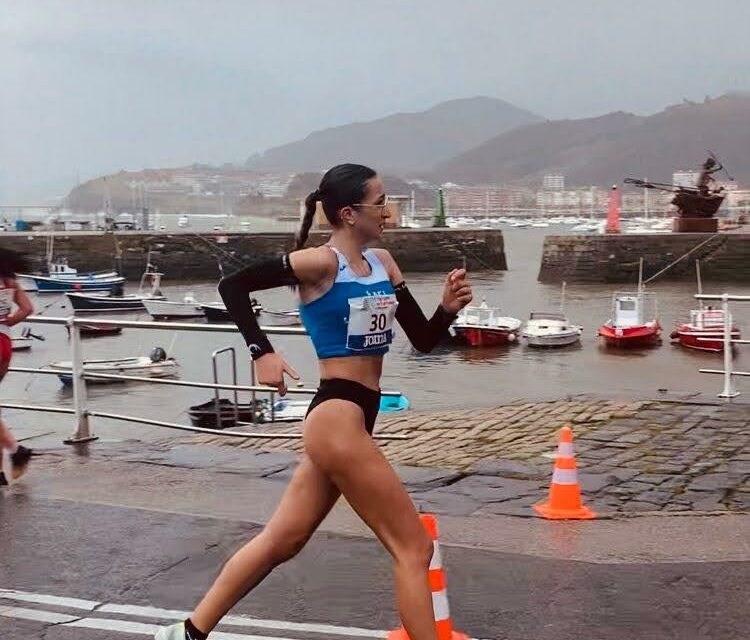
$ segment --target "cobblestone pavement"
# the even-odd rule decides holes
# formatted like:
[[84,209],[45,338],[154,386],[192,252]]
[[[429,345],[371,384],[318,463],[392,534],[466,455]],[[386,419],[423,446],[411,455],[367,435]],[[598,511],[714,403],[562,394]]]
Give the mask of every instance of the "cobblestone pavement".
[[[498,514],[533,516],[530,506],[545,496],[549,486],[558,430],[567,423],[573,427],[580,482],[586,503],[602,515],[622,513],[663,512],[750,512],[750,408],[746,405],[712,405],[657,401],[628,402],[600,400],[576,400],[506,405],[493,408],[432,413],[420,412],[387,415],[380,418],[376,433],[409,435],[405,441],[380,441],[386,456],[394,463],[416,502],[424,509],[453,515]],[[201,443],[237,447],[241,449],[300,451],[300,440],[242,439],[208,436],[198,438]],[[260,425],[255,431],[280,432],[299,431],[299,425]],[[268,475],[285,479],[292,470],[286,468]]]

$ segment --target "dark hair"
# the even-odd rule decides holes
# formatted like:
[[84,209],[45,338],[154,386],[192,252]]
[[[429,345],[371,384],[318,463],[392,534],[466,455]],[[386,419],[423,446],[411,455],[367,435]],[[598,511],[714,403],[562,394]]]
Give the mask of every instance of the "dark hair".
[[29,271],[29,264],[26,256],[16,251],[0,247],[0,277],[5,278],[14,278],[16,273],[24,273]]
[[337,227],[342,223],[337,212],[344,207],[360,203],[365,195],[367,182],[378,174],[372,169],[363,165],[346,163],[334,166],[324,174],[318,188],[307,196],[305,200],[305,213],[299,230],[295,238],[295,250],[301,249],[306,243],[315,212],[317,201],[321,201],[326,218],[333,227]]

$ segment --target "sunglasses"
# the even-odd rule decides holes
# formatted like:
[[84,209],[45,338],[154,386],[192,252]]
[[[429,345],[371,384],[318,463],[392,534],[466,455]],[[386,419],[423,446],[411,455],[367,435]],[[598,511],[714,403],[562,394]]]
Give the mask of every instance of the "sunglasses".
[[386,196],[382,204],[367,204],[369,203],[355,204],[351,205],[352,208],[360,208],[367,207],[376,209],[381,215],[387,208],[389,203],[388,197]]

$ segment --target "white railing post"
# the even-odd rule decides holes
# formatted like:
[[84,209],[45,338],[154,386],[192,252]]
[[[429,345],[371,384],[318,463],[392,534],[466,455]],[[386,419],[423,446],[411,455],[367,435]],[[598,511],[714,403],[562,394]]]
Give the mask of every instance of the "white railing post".
[[732,316],[729,309],[728,294],[722,294],[722,308],[724,316],[724,333],[723,337],[724,365],[724,384],[723,391],[717,396],[721,398],[732,399],[740,394],[734,389],[733,372],[732,335],[733,323]]
[[83,376],[83,359],[80,329],[73,321],[72,317],[67,320],[67,326],[69,330],[71,346],[71,360],[73,393],[76,422],[76,432],[69,438],[64,440],[64,444],[78,444],[92,441],[98,438],[90,433],[89,418],[87,404],[86,382]]

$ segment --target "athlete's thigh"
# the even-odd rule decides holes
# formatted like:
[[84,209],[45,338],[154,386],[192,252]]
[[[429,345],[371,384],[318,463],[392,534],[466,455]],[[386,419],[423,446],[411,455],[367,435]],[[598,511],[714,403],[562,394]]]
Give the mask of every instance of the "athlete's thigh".
[[265,528],[270,534],[298,538],[306,537],[312,534],[339,498],[340,492],[324,471],[317,466],[305,455],[293,475],[276,510]]
[[365,430],[363,412],[357,405],[348,401],[335,399],[323,402],[311,411],[305,423],[305,444],[308,455],[333,481],[352,507],[375,533],[393,555],[424,534],[415,507],[397,475],[369,434]]

